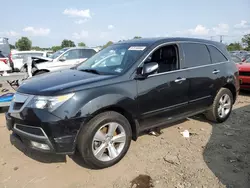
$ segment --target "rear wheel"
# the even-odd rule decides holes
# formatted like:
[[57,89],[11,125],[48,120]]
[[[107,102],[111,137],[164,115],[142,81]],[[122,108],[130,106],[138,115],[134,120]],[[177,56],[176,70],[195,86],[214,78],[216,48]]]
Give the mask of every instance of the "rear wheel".
[[123,116],[116,112],[110,111],[99,114],[89,121],[81,130],[78,137],[77,145],[78,149],[85,161],[90,167],[99,169],[104,168],[110,167],[118,162],[124,157],[128,150],[130,145],[132,134],[131,128],[129,123],[127,119]]
[[221,123],[227,120],[232,110],[233,104],[233,96],[230,90],[226,88],[222,88],[217,94],[212,105],[205,115],[206,115],[207,119],[212,121],[215,122]]

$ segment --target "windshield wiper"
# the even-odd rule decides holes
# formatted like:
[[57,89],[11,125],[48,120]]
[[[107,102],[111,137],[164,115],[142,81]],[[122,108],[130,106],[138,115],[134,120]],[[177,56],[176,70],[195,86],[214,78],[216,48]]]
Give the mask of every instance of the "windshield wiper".
[[92,69],[80,69],[80,71],[87,72],[100,75],[100,72],[96,71],[98,70]]

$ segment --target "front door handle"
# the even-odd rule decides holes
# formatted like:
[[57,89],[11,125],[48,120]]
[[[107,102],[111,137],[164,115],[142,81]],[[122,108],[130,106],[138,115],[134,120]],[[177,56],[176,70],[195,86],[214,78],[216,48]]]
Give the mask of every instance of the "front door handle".
[[175,81],[175,83],[179,83],[185,81],[187,79],[185,78],[177,78]]
[[211,73],[216,74],[220,73],[220,70],[215,70]]

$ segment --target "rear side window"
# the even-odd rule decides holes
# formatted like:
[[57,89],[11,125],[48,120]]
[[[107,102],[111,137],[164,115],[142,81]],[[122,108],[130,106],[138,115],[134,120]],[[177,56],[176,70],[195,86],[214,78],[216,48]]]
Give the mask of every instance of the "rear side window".
[[90,49],[84,49],[80,50],[80,58],[89,58],[93,56],[96,52],[94,50]]
[[227,61],[227,58],[216,48],[214,46],[208,45],[208,47],[211,57],[212,63],[218,63]]
[[183,43],[182,46],[184,52],[185,58],[185,63],[184,68],[194,67],[199,66],[211,64],[211,60],[210,57],[209,52],[205,44],[193,43]]

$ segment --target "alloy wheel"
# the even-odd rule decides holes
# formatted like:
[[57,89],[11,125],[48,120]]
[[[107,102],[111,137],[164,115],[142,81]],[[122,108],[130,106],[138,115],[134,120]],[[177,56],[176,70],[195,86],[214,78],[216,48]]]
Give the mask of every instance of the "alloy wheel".
[[106,162],[116,159],[120,154],[123,150],[126,142],[126,133],[123,127],[118,123],[114,122],[111,122],[104,125],[100,128],[98,130],[93,138],[92,143],[92,151],[94,155],[97,159],[101,161]]
[[218,114],[220,118],[224,118],[230,113],[231,109],[231,107],[232,103],[229,95],[228,94],[224,94],[224,96],[223,94],[219,101]]

